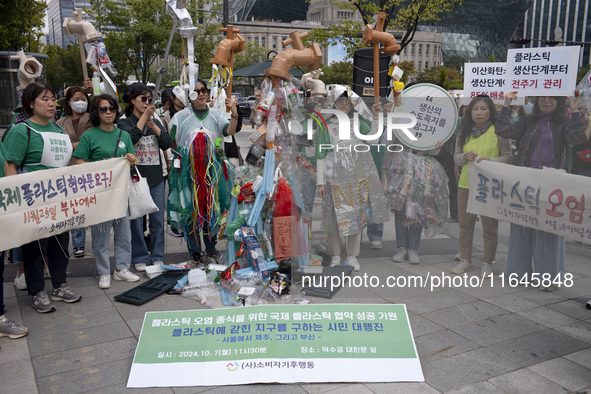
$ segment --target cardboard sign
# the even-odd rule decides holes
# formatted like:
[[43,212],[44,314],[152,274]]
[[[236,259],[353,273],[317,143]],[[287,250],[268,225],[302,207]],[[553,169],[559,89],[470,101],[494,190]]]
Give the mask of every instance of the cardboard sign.
[[198,386],[219,386],[258,383],[334,382],[423,382],[424,378],[410,326],[405,305],[342,304],[306,305],[267,305],[228,309],[152,312],[146,313],[127,384],[127,388]]
[[578,175],[568,174],[563,171],[549,168],[541,170],[486,161],[478,163],[472,162],[469,167],[469,185],[470,193],[467,209],[469,213],[482,215],[502,220],[506,220],[523,226],[544,231],[563,236],[569,239],[591,244],[591,178]]
[[508,50],[507,71],[505,85],[505,93],[518,90],[518,97],[533,96],[573,96],[576,85],[580,50],[580,46],[566,46],[568,47],[513,49]]
[[[454,100],[445,89],[439,87],[431,84],[417,84],[403,91],[402,96],[401,105],[393,108],[394,113],[399,112],[412,114],[416,117],[417,122],[414,128],[409,128],[409,131],[413,132],[417,140],[412,140],[401,130],[395,129],[394,132],[400,141],[405,145],[414,149],[421,150],[429,150],[435,148],[438,140],[444,142],[452,136],[458,121],[458,112]],[[408,119],[398,120],[401,123],[408,122]]]
[[[469,105],[472,99],[480,95],[487,95],[496,103],[504,104],[506,69],[507,63],[503,62],[487,63],[465,63],[464,68],[465,72],[464,77],[464,89],[462,93],[464,105]],[[523,96],[512,102],[513,105],[521,105],[525,104],[525,97]]]
[[304,242],[304,248],[298,240],[304,241],[303,231],[301,222],[295,220],[295,216],[287,216],[285,217],[274,217],[273,220],[274,245],[275,251],[275,258],[277,261],[288,258],[300,256],[307,253],[307,249]]
[[128,207],[129,185],[129,165],[126,158],[114,158],[85,164],[32,172],[0,179],[0,221],[8,225],[0,226],[0,250],[8,250],[38,239],[42,239],[74,229],[101,223],[126,216]]

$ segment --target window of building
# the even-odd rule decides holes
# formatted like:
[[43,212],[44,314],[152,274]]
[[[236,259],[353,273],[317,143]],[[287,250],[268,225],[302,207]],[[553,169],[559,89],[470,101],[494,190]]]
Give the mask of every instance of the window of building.
[[429,63],[427,60],[425,63],[425,68],[429,68]]
[[414,55],[415,53],[415,44],[411,44],[411,55]]
[[420,56],[422,53],[422,44],[418,44],[418,55]]
[[418,61],[418,66],[417,70],[420,71],[421,71],[421,61]]
[[266,48],[266,37],[261,37],[261,45]]
[[273,45],[273,49],[277,49],[277,38],[275,37],[273,37],[272,41]]
[[425,49],[425,54],[428,56],[429,55],[430,45],[428,44],[426,44]]

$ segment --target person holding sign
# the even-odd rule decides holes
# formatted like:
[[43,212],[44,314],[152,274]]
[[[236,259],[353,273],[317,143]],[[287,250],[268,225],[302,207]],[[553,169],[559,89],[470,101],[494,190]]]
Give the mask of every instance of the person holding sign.
[[[25,88],[22,99],[22,106],[30,117],[26,121],[18,124],[13,128],[6,142],[8,154],[7,176],[13,176],[19,173],[36,171],[67,166],[72,156],[72,145],[69,137],[61,128],[50,121],[54,116],[56,110],[55,95],[53,88],[45,83],[32,83]],[[51,295],[51,301],[62,301],[69,303],[80,301],[81,296],[73,293],[67,285],[66,274],[69,261],[69,231],[60,234],[28,243],[22,246],[22,251],[26,282],[29,294],[33,297],[32,307],[40,313],[50,313],[56,310],[45,291],[44,269],[46,257],[53,287]],[[56,150],[61,153],[55,154]]]
[[172,139],[160,121],[153,116],[156,108],[152,103],[152,92],[145,84],[137,83],[132,86],[127,99],[128,104],[125,109],[126,118],[122,119],[118,122],[118,127],[130,134],[139,161],[137,169],[147,180],[152,198],[159,210],[149,215],[149,222],[151,238],[151,256],[144,238],[143,223],[143,218],[138,218],[131,220],[132,246],[132,261],[137,271],[144,271],[149,258],[155,266],[161,264],[164,257],[164,231],[165,193],[163,170],[163,165],[159,149],[165,151],[172,146]]
[[[575,90],[575,97],[570,97],[570,110],[573,117],[569,117],[566,97],[535,97],[532,115],[521,118],[516,123],[511,123],[509,106],[517,96],[516,90],[506,94],[503,108],[497,117],[496,134],[501,137],[516,140],[518,150],[514,165],[541,169],[545,167],[564,169],[568,169],[568,153],[569,145],[578,145],[586,142],[585,125],[578,112],[581,99],[579,90]],[[552,281],[561,279],[564,274],[565,239],[561,236],[511,223],[507,267],[507,274],[517,276],[518,280],[529,277],[532,273],[531,262],[533,258],[536,273],[540,275],[540,280],[549,276],[550,280],[539,286],[542,291],[553,291]]]
[[[487,96],[478,96],[472,100],[462,121],[457,139],[454,160],[462,169],[458,185],[458,215],[460,231],[459,239],[461,261],[451,270],[455,274],[461,274],[473,270],[472,257],[472,246],[476,216],[467,212],[467,208],[469,196],[469,186],[468,169],[470,162],[485,160],[503,163],[511,163],[512,157],[510,144],[508,140],[495,135],[496,111],[493,101]],[[481,217],[483,229],[484,247],[484,256],[481,268],[481,276],[484,277],[492,274],[492,264],[495,260],[498,238],[498,220],[487,217]]]
[[[114,126],[113,123],[119,115],[119,107],[117,101],[109,95],[96,96],[91,105],[90,120],[95,127],[84,133],[73,155],[76,159],[76,164],[82,164],[117,157],[125,156],[132,166],[136,160],[132,141],[130,135]],[[99,276],[99,288],[104,289],[111,287],[109,248],[109,242],[112,227],[114,231],[114,248],[116,263],[116,269],[113,275],[113,280],[122,280],[130,282],[139,281],[139,277],[129,271],[132,249],[129,215],[124,217],[91,226],[92,236],[92,244]]]

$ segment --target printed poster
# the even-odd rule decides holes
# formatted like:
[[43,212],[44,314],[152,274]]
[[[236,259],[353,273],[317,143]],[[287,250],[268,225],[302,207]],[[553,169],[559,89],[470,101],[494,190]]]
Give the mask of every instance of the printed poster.
[[[480,95],[485,95],[491,98],[494,103],[504,104],[506,69],[507,63],[503,62],[490,62],[486,63],[464,63],[464,89],[462,93],[464,105],[469,105],[472,99]],[[521,96],[512,102],[512,105],[521,105],[525,104],[525,97]]]
[[147,312],[144,321],[127,385],[128,388],[191,386],[215,386],[260,383],[333,382],[423,382],[424,378],[411,330],[405,305],[328,304],[324,305],[266,305],[226,309],[162,312]]

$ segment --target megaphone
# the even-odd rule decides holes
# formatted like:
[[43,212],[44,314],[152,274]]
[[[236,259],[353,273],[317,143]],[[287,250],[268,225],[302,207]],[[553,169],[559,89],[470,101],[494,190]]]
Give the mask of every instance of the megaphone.
[[20,62],[18,73],[18,77],[20,85],[17,87],[17,91],[23,90],[30,84],[34,82],[35,78],[39,78],[42,74],[43,67],[34,57],[30,56],[26,56],[23,51],[19,51],[16,56],[10,56],[10,60],[19,60]]

